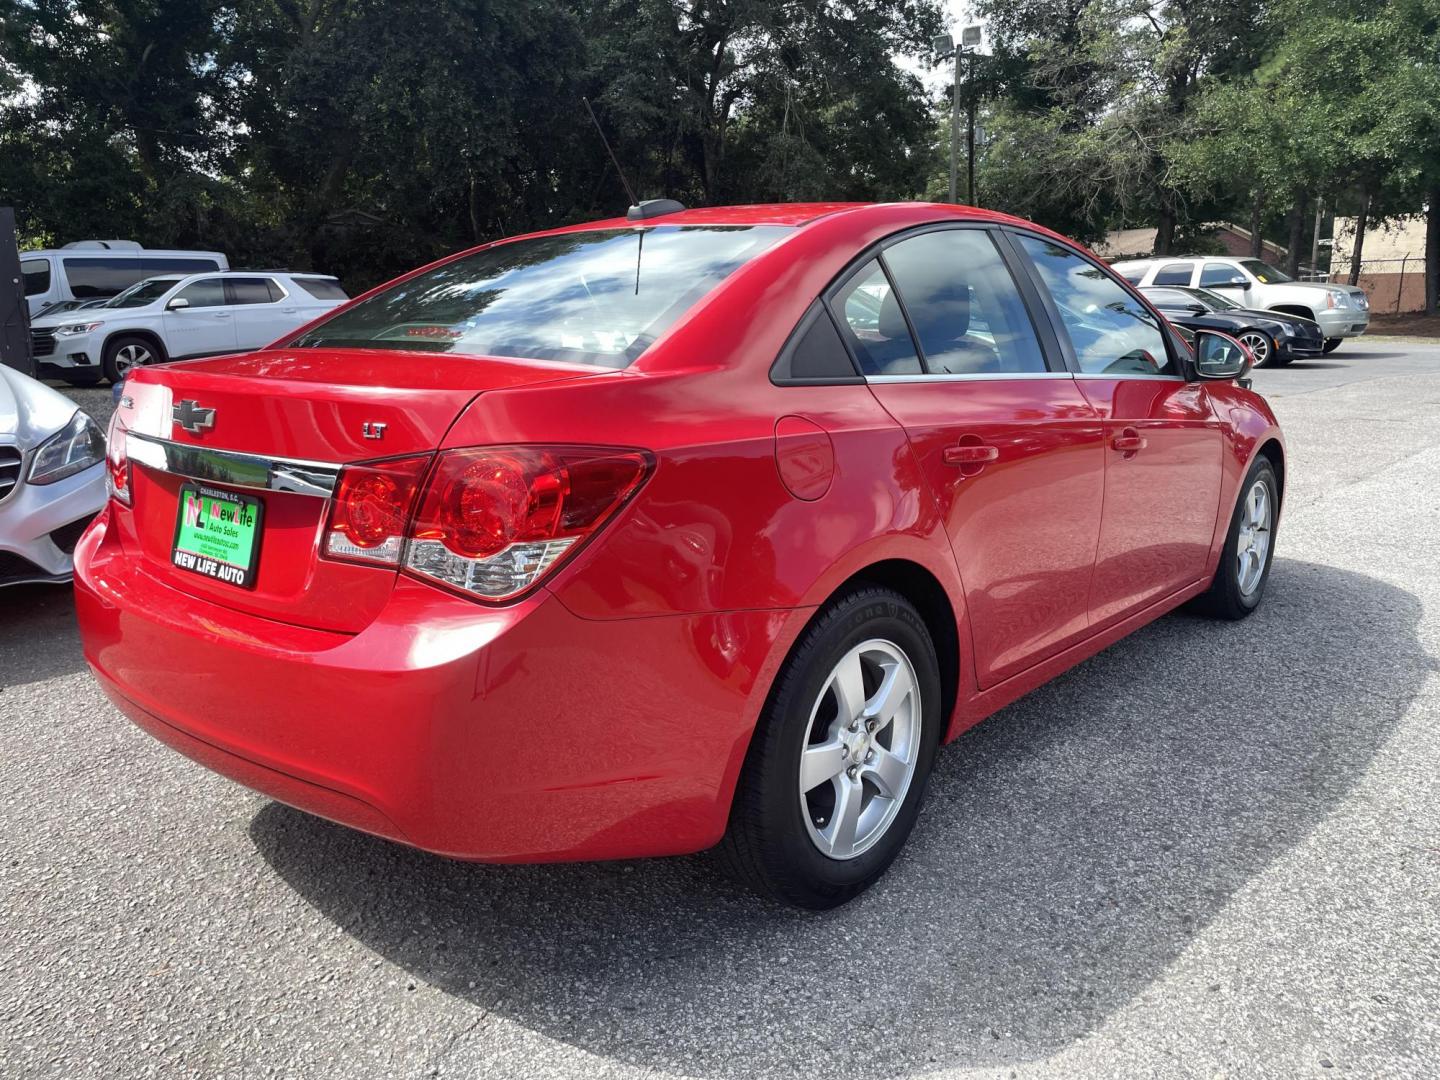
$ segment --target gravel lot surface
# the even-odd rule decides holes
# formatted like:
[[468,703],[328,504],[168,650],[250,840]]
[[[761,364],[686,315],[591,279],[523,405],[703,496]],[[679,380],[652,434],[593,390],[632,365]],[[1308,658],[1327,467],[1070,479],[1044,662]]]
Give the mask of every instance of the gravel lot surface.
[[[1440,1069],[1440,518],[1440,347],[1371,340],[1309,365],[1256,373],[1288,431],[1291,478],[1267,604],[1239,626],[1171,615],[1005,710],[944,751],[911,846],[884,882],[846,910],[803,916],[759,902],[726,882],[705,857],[605,865],[491,868],[436,859],[311,818],[220,780],[141,734],[105,703],[85,672],[66,592],[25,587],[0,593],[0,1072],[12,1077],[473,1077],[1434,1076]],[[109,389],[74,393],[103,418]]]

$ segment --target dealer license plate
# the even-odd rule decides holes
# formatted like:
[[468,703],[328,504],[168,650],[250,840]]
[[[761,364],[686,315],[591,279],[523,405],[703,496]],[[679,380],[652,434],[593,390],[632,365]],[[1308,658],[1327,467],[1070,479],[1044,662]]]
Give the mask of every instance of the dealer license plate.
[[172,564],[179,568],[243,588],[253,588],[258,561],[264,506],[260,499],[199,485],[186,484],[180,488],[177,522],[172,551]]

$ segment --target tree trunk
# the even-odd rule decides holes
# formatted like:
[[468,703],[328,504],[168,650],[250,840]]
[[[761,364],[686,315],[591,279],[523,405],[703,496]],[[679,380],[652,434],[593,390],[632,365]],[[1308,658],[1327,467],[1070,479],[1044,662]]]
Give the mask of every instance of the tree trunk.
[[1264,200],[1263,191],[1257,189],[1255,193],[1251,208],[1250,221],[1250,256],[1256,260],[1263,259],[1264,252],[1262,235],[1261,234]]
[[1176,217],[1174,209],[1169,199],[1162,196],[1159,214],[1155,244],[1155,256],[1167,256],[1172,253],[1176,226]]
[[1425,313],[1436,313],[1440,306],[1440,186],[1432,186],[1427,193],[1427,199],[1429,210],[1427,214],[1425,252]]
[[1364,243],[1372,199],[1372,195],[1367,186],[1362,191],[1361,207],[1355,226],[1355,234],[1351,257],[1351,263],[1348,279],[1348,285],[1357,286],[1361,270]]
[[1292,277],[1298,277],[1302,247],[1306,238],[1306,226],[1308,221],[1309,197],[1308,192],[1296,192],[1288,217],[1289,232],[1288,239],[1288,250],[1285,270]]

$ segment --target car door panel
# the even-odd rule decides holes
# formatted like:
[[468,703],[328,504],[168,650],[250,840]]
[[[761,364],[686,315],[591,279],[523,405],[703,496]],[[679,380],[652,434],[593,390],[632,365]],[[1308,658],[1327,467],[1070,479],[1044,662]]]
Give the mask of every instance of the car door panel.
[[[162,318],[167,350],[171,358],[216,354],[233,351],[236,347],[236,333],[232,310],[225,302],[223,278],[195,280],[179,290],[168,302]],[[173,309],[167,305],[178,299],[185,299],[189,306]]]
[[1093,628],[1099,629],[1130,612],[1198,580],[1203,574],[1214,534],[1221,476],[1222,430],[1203,384],[1179,379],[1111,379],[1082,377],[1077,384],[1103,419],[1107,447],[1104,518],[1097,550],[1090,611]]
[[1102,421],[1105,465],[1103,520],[1097,545],[1089,613],[1093,633],[1158,599],[1197,581],[1203,573],[1214,532],[1219,498],[1222,428],[1203,383],[1187,381],[1179,356],[1173,353],[1161,319],[1116,277],[1076,251],[1046,238],[1020,233],[1014,243],[1025,252],[1057,325],[1065,331],[1066,352],[1083,396]]
[[[970,616],[974,668],[979,686],[988,688],[1084,638],[1104,482],[1103,424],[1069,372],[1053,370],[1059,361],[1048,326],[1036,327],[1020,286],[989,231],[971,228],[934,230],[899,238],[883,250],[883,277],[865,267],[833,297],[832,306],[876,398],[903,427],[949,537]],[[877,302],[854,304],[857,295]]]

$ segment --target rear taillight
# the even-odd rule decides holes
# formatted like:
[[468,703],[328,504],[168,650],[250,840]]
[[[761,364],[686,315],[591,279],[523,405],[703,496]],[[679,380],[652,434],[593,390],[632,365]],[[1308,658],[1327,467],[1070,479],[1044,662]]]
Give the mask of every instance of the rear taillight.
[[126,430],[121,422],[118,411],[112,416],[108,429],[106,444],[106,485],[110,497],[125,506],[131,506],[130,471],[126,447]]
[[407,525],[421,478],[432,457],[427,454],[346,467],[342,473],[333,500],[325,532],[324,551],[331,558],[371,563],[398,565],[403,548]]
[[441,452],[425,479],[429,455],[345,467],[341,475],[326,528],[324,550],[329,558],[402,566],[409,573],[483,600],[509,600],[528,590],[616,514],[641,485],[651,467],[648,456],[638,451],[595,447],[526,445],[460,449]]
[[440,455],[415,517],[403,564],[410,572],[482,599],[507,600],[531,588],[566,555],[606,523],[637,490],[649,470],[649,458],[636,451],[570,446],[516,446],[454,450]]

